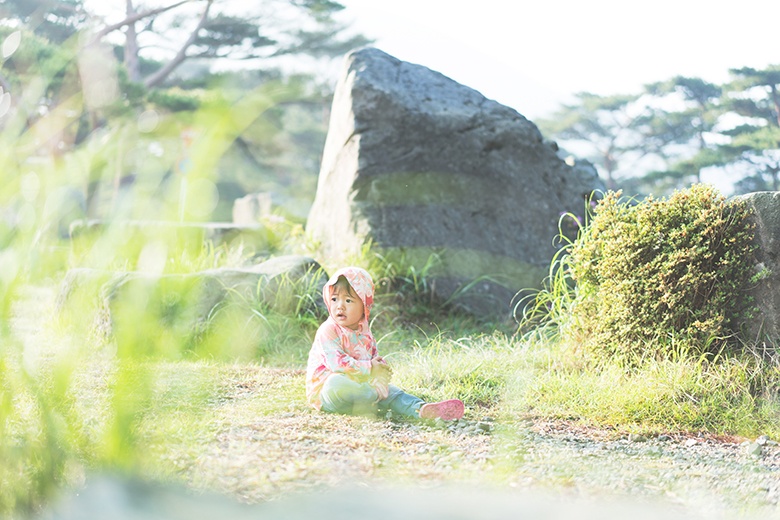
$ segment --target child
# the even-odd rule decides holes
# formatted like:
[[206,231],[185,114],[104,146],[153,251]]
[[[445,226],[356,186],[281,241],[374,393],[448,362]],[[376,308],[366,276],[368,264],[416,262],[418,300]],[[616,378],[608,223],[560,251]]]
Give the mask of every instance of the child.
[[439,417],[445,420],[459,419],[463,416],[464,406],[460,400],[453,399],[435,403],[425,403],[422,399],[406,393],[391,383],[392,369],[378,353],[375,340],[369,328],[369,314],[373,305],[374,286],[369,273],[359,267],[347,267],[337,271],[323,288],[323,295],[330,316],[319,328],[309,355],[306,385],[307,398],[313,407],[327,412],[357,415],[380,413],[390,410],[395,414],[412,418],[434,419]]

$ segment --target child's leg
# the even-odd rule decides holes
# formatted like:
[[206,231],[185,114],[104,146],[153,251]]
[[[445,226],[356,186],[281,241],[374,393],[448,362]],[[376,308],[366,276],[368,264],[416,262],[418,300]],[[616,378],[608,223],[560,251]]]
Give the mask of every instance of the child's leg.
[[378,402],[377,405],[380,411],[390,410],[395,414],[413,418],[419,418],[419,410],[424,403],[422,399],[405,392],[398,387],[391,384],[389,387],[389,394],[387,398]]
[[342,374],[331,374],[324,383],[320,396],[323,411],[352,415],[366,415],[375,413],[376,409],[374,404],[378,397],[376,390],[367,383],[359,383]]

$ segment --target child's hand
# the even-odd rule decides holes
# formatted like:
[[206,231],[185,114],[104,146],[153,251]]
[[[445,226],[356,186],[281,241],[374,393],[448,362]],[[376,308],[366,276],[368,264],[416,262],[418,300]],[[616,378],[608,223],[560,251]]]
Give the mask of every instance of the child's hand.
[[378,357],[371,360],[371,377],[381,382],[385,383],[389,383],[392,377],[392,368],[387,364],[383,358]]

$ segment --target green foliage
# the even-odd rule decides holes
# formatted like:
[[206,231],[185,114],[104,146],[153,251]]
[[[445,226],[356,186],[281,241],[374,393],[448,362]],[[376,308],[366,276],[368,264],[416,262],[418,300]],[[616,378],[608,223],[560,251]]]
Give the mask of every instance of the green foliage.
[[724,104],[729,110],[743,118],[743,123],[727,129],[722,133],[732,139],[719,147],[725,158],[723,163],[745,165],[749,166],[753,176],[757,178],[759,185],[768,180],[768,186],[773,190],[780,188],[780,130],[780,65],[771,65],[762,70],[746,67],[730,70],[733,80],[723,100]]
[[[746,182],[736,184],[737,193],[743,193],[755,189],[777,189],[780,185],[780,142],[776,130],[780,122],[780,98],[780,65],[770,65],[761,70],[747,67],[729,70],[734,80],[724,85],[713,84],[700,78],[680,76],[646,85],[642,96],[602,96],[586,93],[577,94],[578,102],[563,107],[548,120],[539,120],[539,127],[545,134],[562,141],[562,146],[589,147],[588,155],[606,177],[607,189],[616,190],[620,187],[624,192],[637,196],[648,194],[663,195],[701,181],[704,173],[719,171],[744,175]],[[614,174],[624,168],[629,160],[635,161],[634,170],[647,172],[617,179]]]
[[[76,64],[73,60],[73,42],[68,42],[62,45],[53,45],[44,39],[22,28],[20,44],[14,53],[1,64],[3,76],[11,88],[11,94],[17,97],[17,106],[32,123],[39,118],[41,114],[36,114],[31,105],[38,103],[50,109],[80,93],[81,83]],[[15,30],[9,27],[0,27],[0,40],[4,41]],[[23,90],[25,97],[18,96]]]
[[177,88],[172,88],[167,90],[157,89],[153,90],[148,96],[148,100],[162,108],[171,112],[192,111],[197,110],[201,104],[201,100],[199,96],[191,91],[183,91]]
[[218,14],[209,21],[198,35],[194,44],[208,49],[200,57],[216,57],[225,53],[226,48],[242,46],[254,49],[276,45],[278,42],[258,32],[258,20],[249,20],[243,16],[239,17],[222,14]]
[[43,0],[3,0],[0,4],[0,9],[4,18],[16,19],[28,26],[34,28],[36,35],[46,38],[55,44],[61,44],[73,36],[86,21],[88,16],[83,7],[83,2],[79,0],[60,0],[54,4]]
[[434,254],[430,255],[425,264],[420,268],[402,258],[394,261],[377,254],[376,259],[378,263],[377,267],[373,270],[378,288],[378,300],[385,302],[386,314],[393,308],[401,311],[400,315],[410,322],[419,321],[426,318],[428,314],[444,307],[447,303],[436,297],[432,285],[432,275],[441,260]]
[[682,108],[675,110],[655,108],[644,132],[645,137],[641,146],[663,159],[667,169],[652,171],[641,180],[659,187],[658,180],[664,180],[665,184],[680,188],[684,186],[684,182],[701,182],[701,173],[704,168],[723,164],[724,159],[714,143],[713,130],[724,110],[720,100],[723,93],[723,87],[697,78],[678,76],[667,81],[646,85],[646,91],[656,99],[667,103],[671,100],[682,102]]
[[588,144],[591,150],[586,158],[592,161],[606,176],[607,189],[615,189],[615,173],[620,167],[620,161],[634,154],[638,149],[638,144],[643,139],[639,131],[646,123],[646,118],[642,111],[637,112],[636,105],[639,95],[623,95],[601,96],[585,92],[576,94],[577,104],[565,105],[549,119],[537,121],[544,134],[553,138],[573,141]]
[[564,339],[579,344],[583,350],[603,360],[619,360],[632,364],[646,358],[667,358],[676,355],[718,355],[735,332],[733,319],[745,310],[744,290],[751,279],[753,232],[746,220],[747,210],[740,205],[727,203],[710,185],[695,185],[666,199],[656,200],[650,197],[636,205],[621,201],[618,193],[611,192],[599,202],[593,220],[562,259],[558,277],[570,276],[577,285],[573,295],[563,279],[558,280],[557,294],[564,293],[562,305],[551,309],[562,326]]
[[770,91],[775,87],[780,84],[780,65],[770,65],[761,70],[750,67],[746,67],[730,69],[730,73],[737,78],[733,86],[738,89],[749,89],[757,86],[768,87]]
[[509,381],[502,407],[508,415],[557,417],[624,431],[640,431],[648,433],[667,433],[671,431],[708,432],[723,434],[735,434],[753,438],[760,434],[777,435],[778,429],[777,393],[771,390],[776,374],[775,369],[751,357],[724,356],[713,362],[686,356],[656,360],[645,358],[642,364],[629,370],[617,363],[604,363],[595,367],[583,362],[581,357],[572,355],[572,349],[565,343],[552,343],[545,340],[541,343],[531,341],[519,360],[510,361],[516,367],[514,381]]

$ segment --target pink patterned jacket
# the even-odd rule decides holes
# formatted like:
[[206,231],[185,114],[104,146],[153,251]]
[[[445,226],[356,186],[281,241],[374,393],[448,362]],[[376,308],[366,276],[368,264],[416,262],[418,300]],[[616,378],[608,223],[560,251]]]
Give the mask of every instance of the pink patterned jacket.
[[306,382],[306,392],[309,403],[318,410],[321,408],[320,392],[328,376],[334,373],[342,373],[358,382],[368,382],[377,392],[379,401],[388,397],[388,385],[371,379],[371,360],[378,356],[376,342],[369,328],[369,315],[373,304],[374,286],[369,272],[357,267],[347,267],[337,270],[323,288],[323,297],[330,314],[330,294],[333,286],[340,276],[344,276],[364,305],[364,318],[360,321],[357,332],[337,324],[332,315],[318,328],[308,359]]

